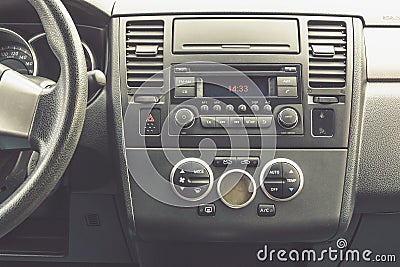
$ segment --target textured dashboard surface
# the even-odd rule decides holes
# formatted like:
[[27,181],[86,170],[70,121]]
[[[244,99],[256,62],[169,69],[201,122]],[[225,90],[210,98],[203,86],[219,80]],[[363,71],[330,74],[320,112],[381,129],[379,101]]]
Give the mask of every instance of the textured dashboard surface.
[[366,100],[364,116],[360,158],[357,201],[359,211],[368,212],[389,212],[400,211],[400,164],[399,143],[400,129],[398,124],[399,114],[400,98],[399,83],[368,83],[366,90]]
[[368,59],[367,68],[367,76],[369,81],[380,81],[387,80],[392,81],[400,79],[400,66],[398,63],[400,59],[400,51],[398,48],[398,43],[393,36],[400,36],[400,28],[365,28],[364,30],[366,49],[366,55]]

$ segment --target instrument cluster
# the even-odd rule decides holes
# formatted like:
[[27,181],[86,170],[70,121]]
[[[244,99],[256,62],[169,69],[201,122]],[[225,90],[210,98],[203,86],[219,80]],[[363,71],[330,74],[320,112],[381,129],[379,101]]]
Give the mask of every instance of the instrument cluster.
[[[42,76],[55,81],[59,79],[60,69],[58,61],[48,44],[45,33],[39,33],[28,39],[24,38],[21,34],[16,31],[6,28],[0,28],[0,63],[24,75]],[[86,60],[87,70],[90,71],[96,69],[96,59],[90,47],[86,42],[82,41],[82,44]]]

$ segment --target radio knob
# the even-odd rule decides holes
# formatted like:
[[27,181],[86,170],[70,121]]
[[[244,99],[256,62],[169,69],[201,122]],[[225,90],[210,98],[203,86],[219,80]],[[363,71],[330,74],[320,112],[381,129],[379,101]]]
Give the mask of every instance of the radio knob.
[[298,116],[297,111],[292,108],[285,108],[281,110],[278,115],[278,121],[281,126],[286,129],[291,129],[295,127],[298,123]]
[[189,128],[193,125],[195,118],[195,117],[192,111],[186,108],[182,108],[177,111],[175,115],[175,121],[178,126],[185,128]]

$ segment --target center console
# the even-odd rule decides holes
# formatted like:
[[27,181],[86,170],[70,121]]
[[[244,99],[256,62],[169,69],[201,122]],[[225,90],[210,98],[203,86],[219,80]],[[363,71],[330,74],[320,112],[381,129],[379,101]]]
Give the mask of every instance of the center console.
[[120,54],[120,85],[128,94],[129,103],[124,114],[124,136],[126,159],[130,177],[129,183],[134,213],[134,223],[137,234],[142,240],[223,241],[268,241],[287,242],[322,241],[335,237],[341,226],[343,193],[346,189],[346,172],[349,144],[351,106],[353,94],[353,70],[354,36],[353,19],[346,17],[287,16],[280,15],[166,15],[162,16],[125,17],[119,18]]

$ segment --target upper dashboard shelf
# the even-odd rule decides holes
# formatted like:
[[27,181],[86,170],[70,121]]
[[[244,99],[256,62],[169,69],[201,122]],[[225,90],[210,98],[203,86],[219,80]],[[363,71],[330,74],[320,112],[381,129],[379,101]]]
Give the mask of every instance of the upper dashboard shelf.
[[183,14],[262,14],[322,15],[337,16],[349,16],[362,18],[366,26],[400,26],[400,16],[393,12],[393,6],[397,6],[397,2],[389,0],[385,0],[377,2],[336,0],[337,1],[318,1],[314,0],[310,1],[284,0],[260,1],[255,0],[241,1],[231,1],[228,6],[225,1],[204,0],[200,2],[192,0],[187,1],[173,0],[166,1],[152,0],[141,2],[137,5],[132,5],[132,1],[128,0],[116,0],[113,12],[113,16],[143,15]]

